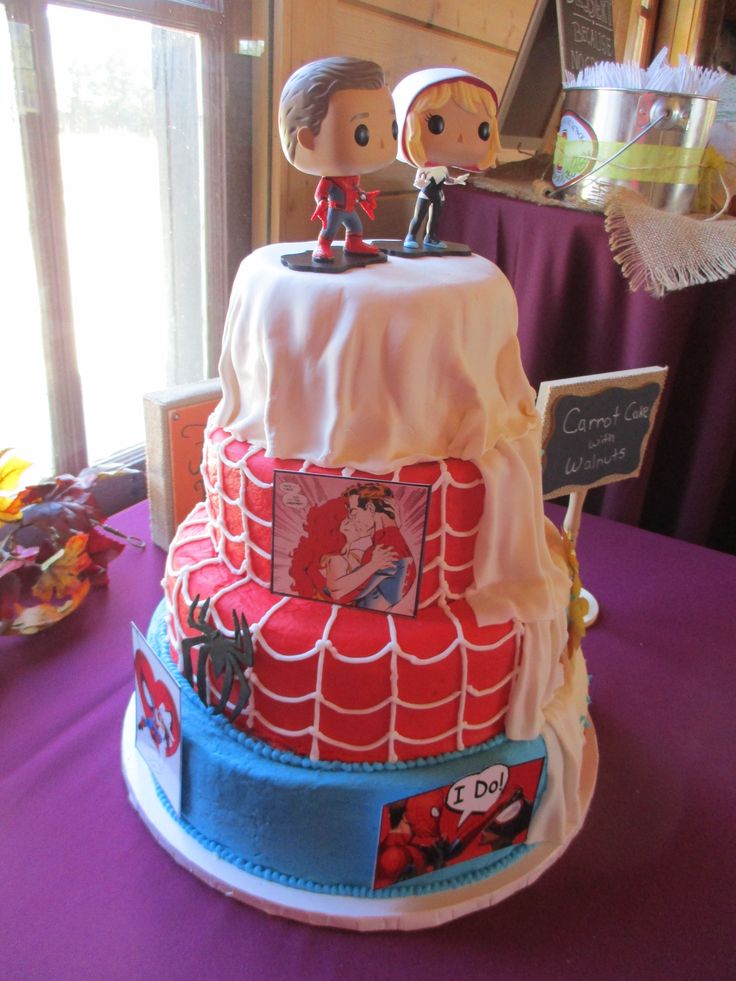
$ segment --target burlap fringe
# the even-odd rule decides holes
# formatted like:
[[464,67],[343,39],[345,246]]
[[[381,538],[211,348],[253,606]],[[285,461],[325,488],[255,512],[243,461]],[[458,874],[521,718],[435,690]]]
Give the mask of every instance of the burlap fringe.
[[642,289],[658,299],[668,292],[727,278],[736,272],[736,221],[725,219],[720,235],[713,234],[719,223],[713,223],[707,230],[707,242],[702,220],[686,216],[663,215],[661,220],[669,220],[672,229],[682,228],[682,240],[672,240],[668,256],[658,255],[655,260],[643,254],[641,242],[647,242],[647,226],[663,214],[645,204],[642,198],[630,191],[612,193],[605,205],[605,224],[614,261],[619,264],[632,292]]

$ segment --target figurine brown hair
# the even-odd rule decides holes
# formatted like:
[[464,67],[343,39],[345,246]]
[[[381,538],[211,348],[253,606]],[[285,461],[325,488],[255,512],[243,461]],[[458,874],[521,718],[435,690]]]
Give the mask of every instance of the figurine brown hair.
[[284,153],[290,163],[294,163],[298,131],[305,126],[316,136],[327,113],[331,97],[335,92],[346,89],[382,89],[386,84],[384,74],[380,66],[373,62],[352,57],[338,56],[314,61],[297,69],[286,82],[281,94],[279,109],[279,130]]

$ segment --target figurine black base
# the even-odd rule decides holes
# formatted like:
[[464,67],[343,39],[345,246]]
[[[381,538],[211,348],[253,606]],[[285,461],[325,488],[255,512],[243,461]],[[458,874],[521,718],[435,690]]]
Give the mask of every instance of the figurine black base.
[[281,259],[282,263],[292,270],[321,273],[340,274],[353,269],[386,262],[387,257],[383,251],[377,255],[369,255],[346,253],[343,248],[338,246],[332,248],[334,258],[330,261],[314,261],[312,251],[307,251],[300,253],[283,255]]
[[451,256],[468,256],[472,254],[472,250],[467,245],[447,241],[445,249],[436,249],[426,248],[420,241],[417,249],[406,249],[402,240],[371,240],[371,243],[387,254],[408,258],[444,257]]

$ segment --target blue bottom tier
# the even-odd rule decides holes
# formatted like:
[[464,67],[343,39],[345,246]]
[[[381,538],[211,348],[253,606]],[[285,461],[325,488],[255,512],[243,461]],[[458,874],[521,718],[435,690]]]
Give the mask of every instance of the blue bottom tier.
[[[182,691],[182,789],[179,825],[201,844],[238,868],[272,881],[312,891],[366,897],[403,896],[453,888],[493,875],[519,859],[533,847],[522,844],[533,811],[545,791],[548,756],[543,738],[517,743],[501,737],[467,751],[405,763],[387,764],[354,764],[314,761],[275,749],[243,734],[203,704],[169,660],[163,603],[150,624],[148,642],[176,676]],[[158,792],[163,804],[174,815],[162,791]]]

